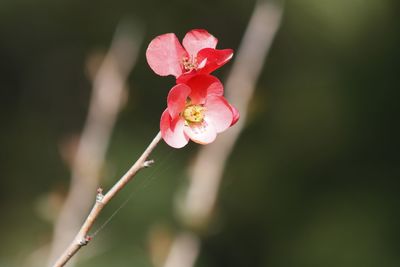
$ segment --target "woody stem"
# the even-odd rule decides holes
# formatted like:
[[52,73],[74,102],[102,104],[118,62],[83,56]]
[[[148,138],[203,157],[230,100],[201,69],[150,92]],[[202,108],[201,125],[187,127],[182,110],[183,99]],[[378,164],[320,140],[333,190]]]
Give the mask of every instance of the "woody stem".
[[161,132],[159,132],[142,154],[137,160],[130,168],[113,186],[104,196],[101,189],[99,189],[97,194],[96,201],[92,209],[74,239],[62,254],[56,261],[52,266],[55,267],[61,267],[65,265],[82,247],[88,244],[91,240],[91,238],[88,234],[94,223],[104,207],[106,206],[111,199],[115,197],[118,192],[124,188],[129,181],[133,179],[137,172],[146,167],[149,167],[153,162],[153,160],[146,160],[160,141],[162,137],[161,136]]

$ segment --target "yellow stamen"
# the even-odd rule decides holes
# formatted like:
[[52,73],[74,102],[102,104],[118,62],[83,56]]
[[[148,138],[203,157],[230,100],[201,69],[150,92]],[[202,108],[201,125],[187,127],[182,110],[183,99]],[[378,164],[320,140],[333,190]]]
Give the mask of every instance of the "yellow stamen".
[[188,105],[183,112],[183,116],[185,120],[189,123],[199,123],[203,121],[205,116],[204,114],[205,108],[199,105]]

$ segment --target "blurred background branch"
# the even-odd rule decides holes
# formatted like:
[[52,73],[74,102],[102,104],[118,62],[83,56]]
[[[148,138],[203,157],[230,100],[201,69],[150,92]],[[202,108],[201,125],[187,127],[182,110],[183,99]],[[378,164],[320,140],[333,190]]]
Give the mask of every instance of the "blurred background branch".
[[77,233],[94,200],[101,175],[107,148],[119,113],[128,98],[128,92],[126,88],[126,80],[136,61],[138,52],[143,38],[139,29],[130,21],[122,21],[117,28],[109,50],[100,66],[93,76],[93,85],[88,114],[72,164],[70,188],[64,204],[55,223],[53,240],[50,251],[49,264],[53,263],[56,257],[60,255]]
[[199,253],[200,245],[200,237],[190,230],[200,230],[206,228],[210,220],[216,203],[221,181],[226,163],[241,132],[245,128],[248,109],[264,62],[280,24],[283,10],[283,6],[277,2],[261,1],[257,2],[239,48],[231,71],[226,82],[225,91],[226,96],[242,115],[236,126],[220,136],[214,143],[201,148],[191,168],[189,185],[183,199],[178,205],[179,212],[183,219],[183,224],[189,229],[177,234],[173,241],[168,255],[165,262],[164,267],[193,267]]

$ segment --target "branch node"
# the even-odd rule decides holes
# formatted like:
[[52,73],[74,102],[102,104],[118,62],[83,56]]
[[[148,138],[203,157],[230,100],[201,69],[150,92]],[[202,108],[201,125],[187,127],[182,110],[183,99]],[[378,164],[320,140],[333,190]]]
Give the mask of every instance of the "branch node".
[[103,192],[102,194],[103,190],[102,188],[99,188],[97,189],[96,202],[100,202],[101,203],[104,197]]
[[86,246],[92,239],[92,237],[88,235],[86,236],[85,237],[85,238],[80,240],[79,243],[80,246]]
[[154,162],[154,160],[148,160],[143,163],[143,167],[147,168],[150,167],[151,167],[151,166]]

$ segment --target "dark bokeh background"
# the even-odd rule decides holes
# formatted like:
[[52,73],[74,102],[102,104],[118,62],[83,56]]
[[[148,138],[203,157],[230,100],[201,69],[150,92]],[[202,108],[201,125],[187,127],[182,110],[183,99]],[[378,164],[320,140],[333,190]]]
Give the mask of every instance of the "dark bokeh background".
[[[399,6],[398,0],[290,0],[286,2],[282,27],[273,46],[257,88],[248,123],[230,159],[223,182],[217,216],[205,238],[203,249],[197,266],[268,267],[306,266],[337,267],[400,266],[399,196],[400,156],[398,63],[400,59]],[[206,28],[220,39],[219,47],[237,48],[255,1],[232,0],[214,1],[125,1],[52,1],[2,0],[0,4],[0,105],[1,111],[0,152],[0,267],[24,266],[35,251],[50,241],[52,226],[52,210],[68,187],[69,169],[60,156],[60,145],[65,138],[81,131],[88,105],[91,87],[85,71],[86,58],[96,49],[107,49],[120,18],[131,17],[142,24],[145,33],[144,42],[137,65],[129,79],[130,98],[117,123],[109,150],[103,184],[108,187],[127,168],[158,130],[159,117],[165,105],[165,96],[174,79],[157,77],[148,67],[144,55],[146,45],[155,35],[174,31],[180,38],[191,28]],[[143,172],[108,208],[99,221],[103,221],[135,190],[134,196],[92,243],[96,249],[82,251],[82,260],[79,266],[150,266],[147,247],[148,232],[154,224],[179,228],[173,213],[173,194],[186,179],[186,168],[199,146],[193,144],[176,152],[162,144],[154,154],[162,166],[157,169]],[[222,78],[226,77],[229,66],[215,74]]]

